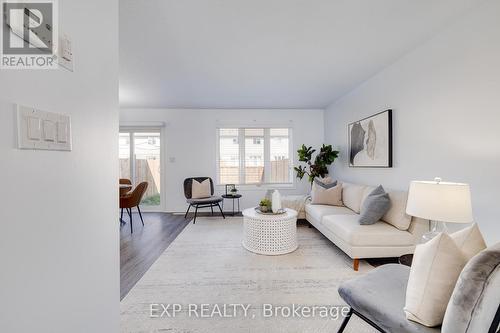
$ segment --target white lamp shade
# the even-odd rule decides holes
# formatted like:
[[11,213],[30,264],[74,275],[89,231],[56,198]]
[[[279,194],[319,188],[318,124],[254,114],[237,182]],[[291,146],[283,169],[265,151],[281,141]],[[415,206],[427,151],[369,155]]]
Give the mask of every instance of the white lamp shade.
[[406,211],[408,215],[434,221],[457,223],[468,223],[473,222],[470,188],[468,184],[433,181],[411,181],[410,186]]

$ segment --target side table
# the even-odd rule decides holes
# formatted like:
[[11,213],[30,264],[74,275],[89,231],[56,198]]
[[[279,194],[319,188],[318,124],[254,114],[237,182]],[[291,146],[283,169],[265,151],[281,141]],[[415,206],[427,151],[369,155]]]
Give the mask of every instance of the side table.
[[[224,199],[232,199],[232,216],[235,216],[235,204],[234,202],[237,198],[237,205],[238,209],[237,212],[241,211],[240,210],[240,201],[239,199],[243,196],[240,194],[231,195],[225,194],[221,196]],[[224,201],[223,199],[222,205],[222,209],[224,209]]]

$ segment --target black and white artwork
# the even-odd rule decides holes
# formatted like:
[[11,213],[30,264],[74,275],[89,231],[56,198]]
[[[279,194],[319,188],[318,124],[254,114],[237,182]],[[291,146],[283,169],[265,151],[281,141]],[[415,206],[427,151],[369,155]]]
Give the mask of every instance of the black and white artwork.
[[349,167],[383,167],[387,168],[392,167],[392,111],[390,109],[352,123],[348,125],[349,163]]

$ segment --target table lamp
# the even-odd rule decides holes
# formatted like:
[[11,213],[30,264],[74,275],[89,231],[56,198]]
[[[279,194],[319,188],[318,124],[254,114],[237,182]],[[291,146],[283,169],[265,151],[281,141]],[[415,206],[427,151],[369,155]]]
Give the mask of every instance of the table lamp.
[[473,222],[471,199],[470,188],[468,184],[446,182],[442,182],[440,178],[435,178],[435,181],[412,181],[410,185],[406,210],[407,214],[416,217],[429,220],[429,232],[423,235],[422,242],[426,242],[433,238],[440,232],[446,232],[446,227],[443,222],[450,223],[469,223]]

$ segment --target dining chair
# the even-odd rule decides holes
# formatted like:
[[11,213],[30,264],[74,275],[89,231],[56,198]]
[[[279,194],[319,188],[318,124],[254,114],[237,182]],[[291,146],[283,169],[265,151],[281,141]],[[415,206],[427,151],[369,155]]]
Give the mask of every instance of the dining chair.
[[120,197],[121,218],[123,218],[123,209],[127,209],[126,210],[129,216],[131,233],[133,233],[133,229],[132,208],[136,206],[138,211],[143,227],[144,223],[140,207],[140,203],[146,191],[148,186],[148,182],[142,182],[137,185],[135,189],[128,193]]
[[[132,186],[132,183],[130,179],[125,178],[121,178],[119,179],[120,189],[120,196],[122,196],[128,193],[129,193],[130,190]],[[126,186],[123,185],[130,185],[130,187]]]

